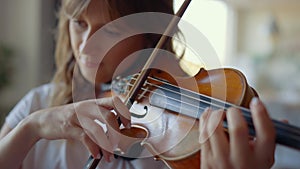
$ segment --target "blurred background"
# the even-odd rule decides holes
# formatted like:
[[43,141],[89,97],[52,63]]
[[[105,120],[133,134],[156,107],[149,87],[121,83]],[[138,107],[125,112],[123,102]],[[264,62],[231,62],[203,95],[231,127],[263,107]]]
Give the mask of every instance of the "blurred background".
[[[300,18],[300,0],[294,0],[193,0],[185,14],[183,19],[193,25],[206,37],[218,56],[220,66],[237,68],[243,72],[251,86],[255,88],[266,105],[272,117],[276,119],[288,119],[291,124],[300,126]],[[55,69],[53,57],[54,49],[54,37],[56,22],[55,12],[58,7],[58,0],[45,1],[33,0],[20,1],[16,0],[1,0],[0,5],[0,118],[0,124],[2,124],[6,115],[21,98],[32,88],[50,81]],[[275,168],[300,168],[300,153],[287,148],[278,146],[277,151]],[[201,61],[192,57],[193,52],[187,51],[184,60],[191,65],[202,65]],[[179,7],[183,0],[175,0],[175,10]],[[204,65],[209,69],[213,65]]]
[[55,0],[47,1],[27,0],[29,1],[9,0],[1,0],[0,3],[0,81],[0,122],[2,123],[6,115],[19,100],[31,89],[49,81],[53,75],[54,67],[53,53],[54,49],[54,36],[53,38],[56,23],[55,10],[57,7]]

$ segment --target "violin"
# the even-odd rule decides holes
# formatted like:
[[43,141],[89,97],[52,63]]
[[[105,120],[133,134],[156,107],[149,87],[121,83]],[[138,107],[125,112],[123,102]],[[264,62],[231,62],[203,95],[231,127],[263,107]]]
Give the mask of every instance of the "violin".
[[[126,158],[133,158],[150,156],[154,156],[155,159],[164,161],[170,168],[179,169],[186,167],[186,166],[200,168],[200,160],[199,125],[199,119],[204,109],[209,107],[215,110],[222,109],[225,111],[230,107],[235,107],[240,109],[247,122],[249,130],[249,136],[255,137],[255,132],[249,108],[249,104],[252,98],[257,96],[256,91],[248,85],[246,78],[241,72],[235,69],[225,68],[206,70],[202,68],[194,77],[174,77],[167,73],[160,70],[152,69],[141,89],[137,92],[137,96],[130,109],[133,123],[131,129],[125,129],[121,130],[122,134],[131,137],[131,144],[139,143],[148,150],[151,154],[140,154],[140,149],[138,154],[126,153]],[[300,150],[300,128],[279,121],[273,120],[276,131],[276,142],[280,144]],[[134,75],[124,78],[119,78],[114,81],[112,91],[117,95],[124,99],[133,86],[139,75]],[[223,125],[225,129],[228,127],[225,119]],[[125,143],[125,148],[131,145]],[[122,153],[115,152],[121,157]],[[134,148],[140,148],[135,146]]]
[[[193,77],[189,78],[175,78],[162,71],[152,71],[146,81],[139,93],[137,98],[132,106],[131,111],[133,117],[141,120],[137,124],[147,129],[148,136],[141,142],[157,159],[161,159],[171,168],[179,169],[185,167],[186,165],[200,167],[200,145],[198,140],[199,136],[199,118],[205,108],[209,107],[215,110],[222,109],[225,111],[230,107],[235,107],[240,109],[247,122],[250,136],[255,137],[255,132],[249,108],[249,104],[252,98],[258,95],[256,91],[249,86],[243,74],[237,70],[228,68],[208,70],[202,69]],[[283,145],[298,149],[300,150],[300,128],[274,120],[273,121],[276,131],[276,142]],[[190,88],[194,80],[196,83],[196,88]],[[226,130],[227,124],[225,120],[223,125]],[[129,90],[133,82],[129,82]],[[131,81],[137,79],[132,77]],[[126,94],[127,90],[123,93]]]
[[[225,111],[230,107],[235,107],[240,109],[247,122],[249,130],[249,136],[255,137],[255,131],[249,108],[249,103],[253,97],[258,96],[255,90],[249,86],[245,77],[240,71],[229,68],[224,68],[209,70],[202,69],[193,77],[188,77],[173,76],[169,73],[161,70],[154,69],[150,69],[157,51],[154,50],[140,73],[124,78],[118,78],[112,82],[112,92],[122,98],[124,102],[130,110],[133,123],[131,129],[121,129],[121,133],[128,137],[132,142],[121,143],[121,148],[134,147],[130,150],[137,150],[137,152],[129,153],[120,151],[114,153],[120,156],[125,156],[125,158],[132,159],[139,157],[154,156],[155,159],[164,161],[171,168],[180,169],[188,167],[200,168],[200,160],[199,125],[199,119],[204,109],[209,107],[215,110],[222,109]],[[298,149],[300,150],[300,128],[279,121],[273,120],[276,131],[276,142],[283,145]],[[85,168],[95,168],[100,160],[90,157]],[[164,43],[166,37],[163,35],[155,48],[160,49]],[[183,6],[179,11],[179,16],[183,14],[183,8],[187,7],[190,1],[186,0]],[[172,27],[178,23],[172,20],[166,31],[172,31]],[[143,154],[141,146],[146,148],[150,154]],[[225,130],[228,126],[225,119],[223,123]]]

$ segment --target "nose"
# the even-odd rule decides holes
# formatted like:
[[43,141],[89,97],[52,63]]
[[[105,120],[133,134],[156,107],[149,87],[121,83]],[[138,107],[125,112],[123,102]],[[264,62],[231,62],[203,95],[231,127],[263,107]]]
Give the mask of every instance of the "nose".
[[[91,38],[95,32],[101,28],[101,26],[89,26],[87,30],[83,35],[82,41],[79,47],[79,50],[81,53],[84,52],[87,45],[88,40],[91,39]],[[89,44],[91,44],[90,41]],[[94,43],[96,42],[91,42]]]

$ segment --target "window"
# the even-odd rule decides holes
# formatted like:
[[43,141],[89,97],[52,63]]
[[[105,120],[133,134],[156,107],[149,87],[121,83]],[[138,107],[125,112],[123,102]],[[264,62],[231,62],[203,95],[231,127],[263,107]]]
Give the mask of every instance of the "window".
[[[226,54],[227,30],[228,14],[228,10],[227,6],[223,1],[215,0],[193,0],[190,4],[183,17],[184,21],[179,23],[179,26],[185,38],[186,48],[185,54],[183,58],[182,64],[183,68],[187,67],[189,68],[193,67],[197,69],[192,71],[188,70],[187,72],[191,73],[195,71],[199,70],[199,66],[206,67],[207,69],[215,67],[220,67],[220,65],[224,64]],[[198,32],[196,36],[187,29],[185,25],[186,22],[196,28]],[[174,3],[175,11],[177,11],[180,7],[184,1],[182,0],[175,0]],[[204,57],[217,57],[218,63],[212,62],[208,62]],[[205,52],[207,49],[208,42],[212,46],[212,50],[216,53],[214,54],[209,51]],[[203,34],[208,41],[204,42],[199,38],[198,34]],[[195,45],[199,45],[201,52],[200,51],[191,47]],[[209,55],[213,55],[215,56],[207,56]],[[199,40],[200,42],[196,42]],[[196,43],[198,44],[191,44]]]

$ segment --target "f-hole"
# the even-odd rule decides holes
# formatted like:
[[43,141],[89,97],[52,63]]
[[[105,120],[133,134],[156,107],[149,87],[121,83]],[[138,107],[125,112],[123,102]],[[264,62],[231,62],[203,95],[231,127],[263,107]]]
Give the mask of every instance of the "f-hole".
[[137,118],[144,118],[148,113],[148,108],[149,107],[145,106],[144,107],[145,112],[143,114],[139,114],[131,113],[131,116]]

